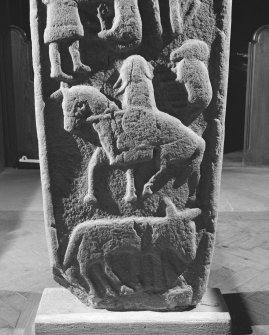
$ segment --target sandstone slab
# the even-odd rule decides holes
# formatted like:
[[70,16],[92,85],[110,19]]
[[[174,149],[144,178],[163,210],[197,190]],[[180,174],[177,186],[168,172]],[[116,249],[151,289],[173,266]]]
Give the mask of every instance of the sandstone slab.
[[225,106],[226,102],[231,14],[231,0],[92,0],[31,0],[31,24],[35,81],[35,101],[46,231],[54,278],[62,285],[68,288],[87,305],[97,309],[124,310],[184,311],[198,304],[206,290],[214,246],[217,218],[217,209],[223,149]]

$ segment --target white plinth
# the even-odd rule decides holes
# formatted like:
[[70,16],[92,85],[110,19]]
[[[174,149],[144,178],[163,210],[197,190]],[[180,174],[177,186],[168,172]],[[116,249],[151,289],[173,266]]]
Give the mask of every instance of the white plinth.
[[44,290],[35,321],[34,329],[36,335],[107,335],[105,334],[114,335],[142,335],[156,334],[163,335],[167,334],[176,335],[226,335],[230,334],[231,328],[231,318],[224,301],[218,289],[208,289],[202,301],[195,309],[185,312],[152,312],[148,311],[116,312],[92,309],[86,306],[67,290],[63,288],[53,288]]

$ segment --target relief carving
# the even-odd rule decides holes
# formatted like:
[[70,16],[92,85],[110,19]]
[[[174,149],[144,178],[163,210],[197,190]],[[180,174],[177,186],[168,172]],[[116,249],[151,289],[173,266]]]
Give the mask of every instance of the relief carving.
[[113,47],[117,47],[119,49],[134,49],[138,47],[141,43],[142,39],[142,23],[138,6],[138,0],[114,0],[114,9],[115,15],[111,29],[106,29],[104,24],[105,18],[108,14],[108,10],[101,10],[104,9],[104,4],[98,7],[98,17],[100,21],[102,30],[98,33],[98,37],[111,43]]
[[122,219],[108,220],[94,220],[79,224],[74,230],[71,235],[65,256],[63,265],[67,275],[72,277],[85,283],[85,288],[93,298],[95,307],[103,307],[121,309],[130,308],[131,304],[135,304],[137,299],[145,299],[147,308],[152,309],[157,300],[160,305],[154,308],[159,309],[185,307],[192,302],[192,288],[185,282],[184,273],[190,263],[195,259],[197,247],[196,230],[194,220],[201,214],[201,210],[197,208],[179,212],[169,199],[165,199],[167,206],[165,218],[138,218],[134,217]]
[[206,65],[209,59],[210,51],[206,43],[198,40],[188,40],[183,43],[181,47],[172,52],[170,58],[175,66],[174,71],[177,76],[176,80],[180,83],[183,84],[187,92],[188,104],[185,112],[192,113],[194,117],[196,117],[209,106],[212,99],[212,88],[207,67]]
[[60,48],[63,47],[68,48],[73,64],[73,73],[85,72],[89,72],[91,71],[90,67],[83,64],[80,58],[79,41],[84,35],[84,30],[80,20],[78,9],[78,3],[82,0],[41,0],[47,7],[47,25],[44,34],[44,43],[49,44],[49,54],[51,66],[51,77],[61,81],[72,81],[73,77],[63,72],[61,65],[61,55]]
[[[42,49],[46,57],[36,60],[35,70],[39,83],[39,93],[44,82],[45,91],[37,95],[37,120],[41,153],[41,163],[48,229],[55,231],[51,241],[55,279],[66,286],[89,306],[114,310],[184,310],[196,305],[201,300],[206,288],[215,237],[217,189],[219,184],[220,172],[225,91],[222,66],[216,52],[223,49],[223,33],[219,35],[218,20],[227,19],[227,14],[220,15],[212,0],[38,0],[31,0],[33,13],[32,26],[33,34],[45,33],[42,38],[34,40],[35,50]],[[46,19],[46,27],[37,19],[39,15]],[[225,0],[217,0],[224,11]],[[228,64],[227,58],[222,64]]]

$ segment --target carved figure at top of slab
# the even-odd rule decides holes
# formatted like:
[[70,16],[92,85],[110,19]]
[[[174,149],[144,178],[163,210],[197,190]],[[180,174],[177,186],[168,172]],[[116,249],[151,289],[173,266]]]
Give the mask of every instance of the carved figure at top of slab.
[[175,65],[174,71],[177,76],[176,80],[184,85],[188,94],[188,104],[185,112],[191,113],[194,120],[200,113],[208,107],[212,99],[213,93],[208,71],[206,64],[209,58],[210,52],[208,45],[201,40],[186,40],[182,45],[171,53],[170,59]]
[[115,15],[111,29],[106,29],[104,22],[107,15],[110,15],[106,9],[105,11],[106,5],[102,3],[98,8],[98,17],[100,21],[102,30],[98,34],[99,38],[100,38],[111,43],[113,47],[123,51],[128,50],[135,49],[141,44],[142,38],[142,23],[140,14],[138,6],[138,0],[114,0],[114,9]]
[[73,77],[63,72],[61,65],[61,57],[60,48],[64,47],[68,48],[73,64],[73,69],[74,73],[84,72],[88,73],[91,72],[90,67],[85,65],[81,62],[79,46],[79,41],[84,35],[84,30],[80,20],[78,9],[78,3],[82,0],[41,0],[47,7],[47,25],[44,34],[44,43],[49,44],[49,54],[51,65],[51,77],[61,81],[69,82],[73,80]]

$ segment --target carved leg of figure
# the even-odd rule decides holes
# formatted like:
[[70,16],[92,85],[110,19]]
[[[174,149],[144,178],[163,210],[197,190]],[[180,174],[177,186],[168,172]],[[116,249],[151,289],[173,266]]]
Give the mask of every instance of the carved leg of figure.
[[[190,148],[190,150],[184,150],[185,144],[180,140],[167,144],[160,146],[160,169],[145,185],[143,191],[142,197],[148,197],[153,193],[152,188],[154,188],[155,184],[159,182],[159,180],[163,177],[166,172],[169,165],[174,165],[178,167],[182,166],[186,162],[191,159],[194,153],[199,148]],[[199,159],[201,160],[203,152],[202,147],[201,147],[199,155]],[[198,142],[204,141],[203,139],[199,138]],[[203,144],[198,144],[201,145]]]
[[107,263],[104,268],[105,272],[106,275],[111,286],[118,294],[120,291],[122,286],[122,282],[120,280],[114,273],[111,268]]
[[51,78],[52,78],[56,79],[60,81],[69,82],[73,80],[73,77],[64,73],[62,70],[61,65],[61,57],[58,43],[54,42],[49,44],[49,55],[51,66],[51,75],[50,73]]
[[144,290],[150,292],[158,292],[165,291],[164,279],[163,274],[162,264],[160,256],[158,254],[150,253],[146,253],[142,256],[142,260],[143,280]]
[[86,263],[80,263],[80,272],[82,277],[83,277],[87,284],[89,288],[91,295],[93,295],[95,297],[99,297],[99,295],[94,286],[92,282],[89,278],[88,270],[87,267]]
[[83,73],[87,72],[89,73],[91,72],[91,68],[90,67],[85,65],[81,62],[79,46],[79,40],[75,41],[69,46],[69,51],[72,58],[73,64],[73,71],[76,73]]
[[111,286],[107,276],[105,272],[104,266],[101,262],[97,262],[88,266],[87,271],[84,271],[84,275],[88,282],[90,286],[91,291],[94,296],[97,297],[101,298],[107,296],[115,296],[116,294]]
[[179,0],[169,0],[170,12],[170,18],[172,30],[173,34],[178,35],[182,33],[183,31],[183,21],[181,11],[181,5]]
[[97,200],[94,194],[94,172],[96,167],[99,166],[104,163],[108,163],[108,159],[103,149],[101,148],[97,148],[93,154],[88,165],[88,191],[85,197],[84,198],[84,202],[96,204]]
[[141,16],[143,24],[143,38],[144,46],[156,49],[161,49],[163,43],[162,39],[163,31],[161,20],[160,11],[159,0],[142,0],[139,4]]
[[147,198],[153,194],[152,187],[153,189],[154,185],[156,182],[157,181],[164,176],[167,170],[166,167],[161,167],[159,171],[145,184],[143,189],[142,196],[143,199]]
[[113,11],[109,5],[105,3],[101,3],[97,9],[97,16],[100,22],[101,27],[101,31],[109,29],[109,27],[111,27],[113,20]]
[[126,203],[132,203],[136,201],[137,199],[135,184],[134,174],[134,170],[132,169],[128,169],[126,172],[126,193],[124,199]]
[[[108,30],[103,30],[98,34],[99,38],[116,43],[120,47],[125,48],[134,48],[140,45],[142,38],[142,23],[138,6],[138,0],[115,0],[114,3],[115,16],[112,28]],[[98,13],[98,17],[102,26],[103,24],[103,20],[102,13]]]
[[194,156],[191,167],[192,167],[192,172],[190,176],[188,181],[189,191],[189,197],[186,206],[188,207],[192,207],[196,206],[196,193],[197,189],[200,179],[200,166],[202,161],[205,148],[205,142],[201,137],[201,141],[199,144],[193,156]]

